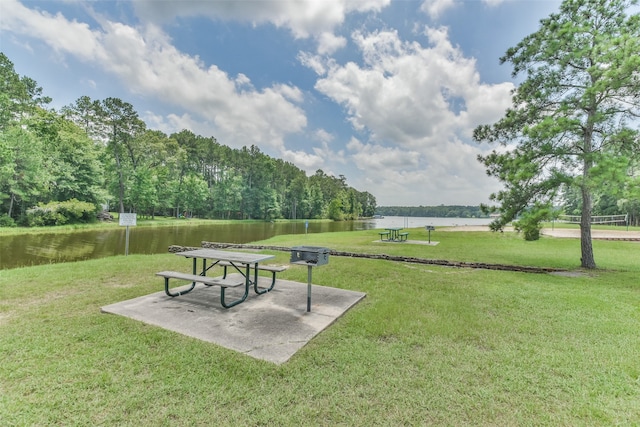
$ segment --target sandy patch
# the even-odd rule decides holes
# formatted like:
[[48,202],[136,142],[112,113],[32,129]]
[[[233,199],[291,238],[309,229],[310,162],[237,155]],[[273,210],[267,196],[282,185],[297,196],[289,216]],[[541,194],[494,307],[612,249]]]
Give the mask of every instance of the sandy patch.
[[[625,240],[632,240],[630,241],[640,240],[640,231],[628,231],[624,229],[617,230],[613,229],[609,230],[605,230],[591,229],[592,239]],[[545,228],[541,230],[541,234],[554,237],[563,238],[580,238],[580,230],[576,229],[554,228],[556,229]],[[461,226],[439,227],[437,231],[465,231],[469,232],[484,231],[491,231],[489,226],[467,225],[463,225]],[[514,231],[514,227],[505,227],[505,231]]]
[[[463,225],[459,226],[439,227],[436,229],[439,231],[491,231],[488,225]],[[505,231],[513,231],[513,227],[505,227]]]
[[[591,231],[592,239],[624,240],[640,240],[640,232],[636,231],[627,231],[626,229],[618,230],[602,230],[592,229]],[[580,229],[551,229],[545,228],[540,232],[544,235],[563,238],[580,238]]]

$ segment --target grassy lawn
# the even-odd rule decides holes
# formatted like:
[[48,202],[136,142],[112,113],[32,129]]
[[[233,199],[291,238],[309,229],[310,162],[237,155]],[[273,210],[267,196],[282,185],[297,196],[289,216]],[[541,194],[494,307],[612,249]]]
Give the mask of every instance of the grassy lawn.
[[[576,272],[575,277],[453,268],[355,258],[331,257],[329,265],[314,270],[313,283],[366,292],[367,297],[280,367],[140,322],[99,312],[101,306],[162,290],[162,282],[153,273],[166,269],[188,269],[184,259],[170,254],[148,256],[140,255],[0,271],[0,425],[10,425],[407,425],[640,425],[640,283],[639,242],[593,241],[598,271],[579,272],[579,240],[546,238],[531,243],[512,233],[434,232],[431,237],[438,246],[379,243],[376,230],[275,237],[259,244],[283,246],[316,245],[346,251],[414,256],[423,258],[565,268]],[[306,283],[306,267],[293,266],[280,277]],[[427,239],[426,230],[410,229],[410,239]],[[275,251],[276,263],[288,263],[289,253]]]

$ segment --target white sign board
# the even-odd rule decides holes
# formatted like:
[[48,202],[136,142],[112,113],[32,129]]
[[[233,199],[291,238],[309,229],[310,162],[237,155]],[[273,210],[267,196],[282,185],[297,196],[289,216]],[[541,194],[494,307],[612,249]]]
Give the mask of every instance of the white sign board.
[[136,226],[136,218],[137,214],[135,213],[120,213],[119,216],[119,225],[122,226]]

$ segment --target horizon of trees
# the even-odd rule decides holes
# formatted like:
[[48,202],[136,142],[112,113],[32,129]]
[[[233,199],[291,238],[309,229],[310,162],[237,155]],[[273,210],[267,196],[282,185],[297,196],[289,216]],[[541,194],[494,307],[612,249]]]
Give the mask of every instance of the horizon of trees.
[[121,212],[134,212],[151,219],[156,215],[233,219],[326,218],[341,220],[373,215],[376,207],[376,197],[346,185],[346,177],[329,175],[320,169],[310,176],[292,163],[270,157],[254,146],[233,149],[220,143],[214,138],[197,135],[186,129],[171,135],[147,128],[132,105],[116,97],[96,101],[85,95],[58,111],[46,107],[51,101],[33,79],[17,74],[11,61],[0,51],[0,225],[27,224],[27,211],[37,206],[69,201],[87,202]]
[[480,206],[450,205],[441,205],[437,206],[378,206],[375,210],[375,214],[379,215],[417,217],[435,217],[458,218],[486,218],[490,216],[483,212]]

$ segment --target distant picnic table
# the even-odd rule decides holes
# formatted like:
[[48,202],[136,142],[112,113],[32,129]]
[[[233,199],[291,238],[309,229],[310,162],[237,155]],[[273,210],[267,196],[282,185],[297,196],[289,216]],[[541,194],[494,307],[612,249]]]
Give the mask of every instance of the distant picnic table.
[[406,241],[408,237],[409,232],[400,232],[404,229],[401,227],[390,227],[384,229],[387,230],[383,232],[379,232],[382,241]]

